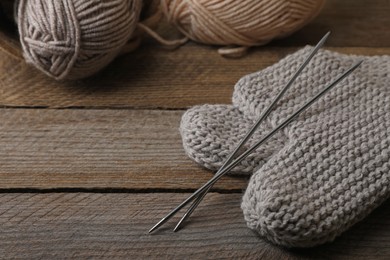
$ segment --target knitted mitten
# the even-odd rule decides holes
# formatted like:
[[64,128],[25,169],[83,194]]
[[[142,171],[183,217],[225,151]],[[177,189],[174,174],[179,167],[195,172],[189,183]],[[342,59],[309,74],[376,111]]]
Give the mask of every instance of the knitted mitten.
[[[230,105],[204,105],[202,106],[196,106],[190,109],[183,115],[180,129],[183,141],[183,145],[188,156],[201,165],[212,170],[218,170],[226,160],[230,154],[245,135],[253,124],[253,120],[247,117],[237,108]],[[261,167],[268,158],[272,155],[275,150],[279,150],[283,145],[282,133],[278,133],[272,140],[272,142],[268,142],[251,154],[231,171],[236,174],[250,174],[256,169]],[[269,123],[264,122],[254,134],[242,150],[244,150],[252,145],[261,138],[261,133],[266,133],[270,131],[271,127]]]
[[[218,170],[233,150],[277,94],[287,83],[311,50],[311,47],[307,47],[285,58],[276,64],[261,71],[243,77],[237,82],[233,96],[233,105],[208,105],[196,106],[190,109],[183,115],[180,129],[184,148],[188,156],[201,165],[212,170]],[[273,112],[263,122],[243,149],[251,146],[290,114],[301,106],[305,100],[313,96],[328,82],[334,78],[345,68],[341,67],[336,71],[322,64],[322,55],[317,54],[297,79],[295,84],[278,103]],[[282,148],[287,141],[286,130],[275,135],[271,140],[260,147],[230,172],[238,174],[248,174],[259,168],[276,152]],[[306,87],[302,86],[311,82],[313,86]],[[294,123],[300,122],[303,117],[296,119]]]
[[[287,246],[306,247],[330,241],[368,214],[381,203],[390,197],[390,81],[390,56],[364,57],[364,62],[357,70],[297,118],[276,137],[269,141],[266,146],[259,147],[252,156],[238,167],[238,171],[255,172],[251,178],[242,202],[242,207],[247,225],[274,243]],[[237,83],[233,97],[233,106],[203,106],[194,108],[185,114],[182,121],[181,130],[184,146],[189,156],[206,167],[213,169],[218,167],[253,122],[285,84],[307,55],[311,49],[305,48],[262,71],[246,76]],[[295,84],[280,101],[256,136],[251,140],[252,144],[272,128],[292,114],[299,107],[328,83],[362,57],[344,55],[320,50],[297,80]]]

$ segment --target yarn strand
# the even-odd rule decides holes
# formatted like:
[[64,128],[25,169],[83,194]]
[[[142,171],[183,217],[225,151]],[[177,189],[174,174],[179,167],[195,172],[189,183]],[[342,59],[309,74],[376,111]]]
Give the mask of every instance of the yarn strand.
[[244,0],[240,1],[228,0],[161,0],[161,8],[170,23],[176,27],[188,38],[194,41],[206,44],[229,46],[238,46],[236,47],[225,47],[217,51],[222,55],[235,57],[244,54],[249,47],[264,45],[274,39],[283,37],[289,35],[306,24],[318,14],[322,7],[325,0]]
[[142,4],[141,0],[18,0],[17,5],[17,14],[16,18],[19,29],[19,33],[25,59],[29,63],[33,65],[48,75],[56,79],[75,79],[87,77],[101,70],[119,54],[131,38],[137,26]]

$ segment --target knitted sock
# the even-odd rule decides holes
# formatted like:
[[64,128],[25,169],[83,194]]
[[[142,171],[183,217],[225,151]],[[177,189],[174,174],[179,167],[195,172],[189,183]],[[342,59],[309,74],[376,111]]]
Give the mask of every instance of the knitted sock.
[[[268,149],[264,146],[256,150],[251,159],[239,165],[248,172],[255,170],[243,198],[242,207],[247,225],[274,243],[287,246],[304,247],[317,245],[332,240],[355,223],[366,216],[376,207],[390,196],[390,94],[390,56],[365,57],[362,66],[295,120],[283,130],[280,136],[268,142]],[[237,83],[233,97],[233,106],[206,106],[194,108],[185,114],[181,126],[185,150],[192,158],[209,168],[218,167],[232,146],[230,143],[236,143],[271,100],[284,85],[309,52],[309,48],[305,48],[262,71],[246,76]],[[338,75],[362,57],[344,55],[320,50],[297,80],[295,84],[278,104],[265,123],[265,128],[272,127],[278,124]],[[255,142],[263,133],[261,128],[251,142]],[[213,153],[213,147],[217,147],[218,153]],[[236,135],[236,141],[232,135]]]

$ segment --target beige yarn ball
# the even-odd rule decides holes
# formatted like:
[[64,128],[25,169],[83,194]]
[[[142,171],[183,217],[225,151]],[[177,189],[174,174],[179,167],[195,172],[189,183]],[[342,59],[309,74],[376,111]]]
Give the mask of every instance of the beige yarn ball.
[[16,20],[19,28],[20,39],[26,61],[30,63],[48,75],[56,79],[77,79],[87,77],[99,71],[114,59],[130,38],[137,25],[142,4],[141,0],[19,0]]
[[162,9],[169,21],[173,24],[184,34],[189,38],[195,41],[207,44],[248,46],[263,45],[276,38],[286,36],[301,28],[318,14],[326,0],[242,0],[238,1],[230,0],[162,0]]

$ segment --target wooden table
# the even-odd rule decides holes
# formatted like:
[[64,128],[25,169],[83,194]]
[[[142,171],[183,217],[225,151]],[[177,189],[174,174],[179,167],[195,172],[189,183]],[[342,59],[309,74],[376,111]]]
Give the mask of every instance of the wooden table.
[[390,54],[390,2],[386,0],[328,0],[322,14],[309,25],[289,38],[277,41],[267,46],[254,49],[243,59],[226,59],[219,56],[215,48],[191,43],[175,51],[168,51],[155,44],[146,44],[135,52],[119,58],[97,76],[86,80],[61,83],[51,80],[24,63],[18,45],[9,40],[7,32],[2,31],[0,41],[0,187],[0,258],[124,258],[128,259],[145,258],[287,258],[291,259],[319,257],[349,259],[390,259],[390,203],[386,202],[369,216],[331,243],[309,249],[284,249],[268,243],[246,227],[240,208],[240,199],[249,179],[241,177],[224,177],[212,190],[183,230],[173,234],[174,222],[169,223],[151,236],[146,231],[167,212],[212,176],[211,172],[199,167],[185,156],[178,129],[181,116],[186,109],[197,104],[230,104],[234,84],[241,76],[267,67],[306,44],[315,44],[327,30],[333,31],[326,48],[339,52],[369,55]]

